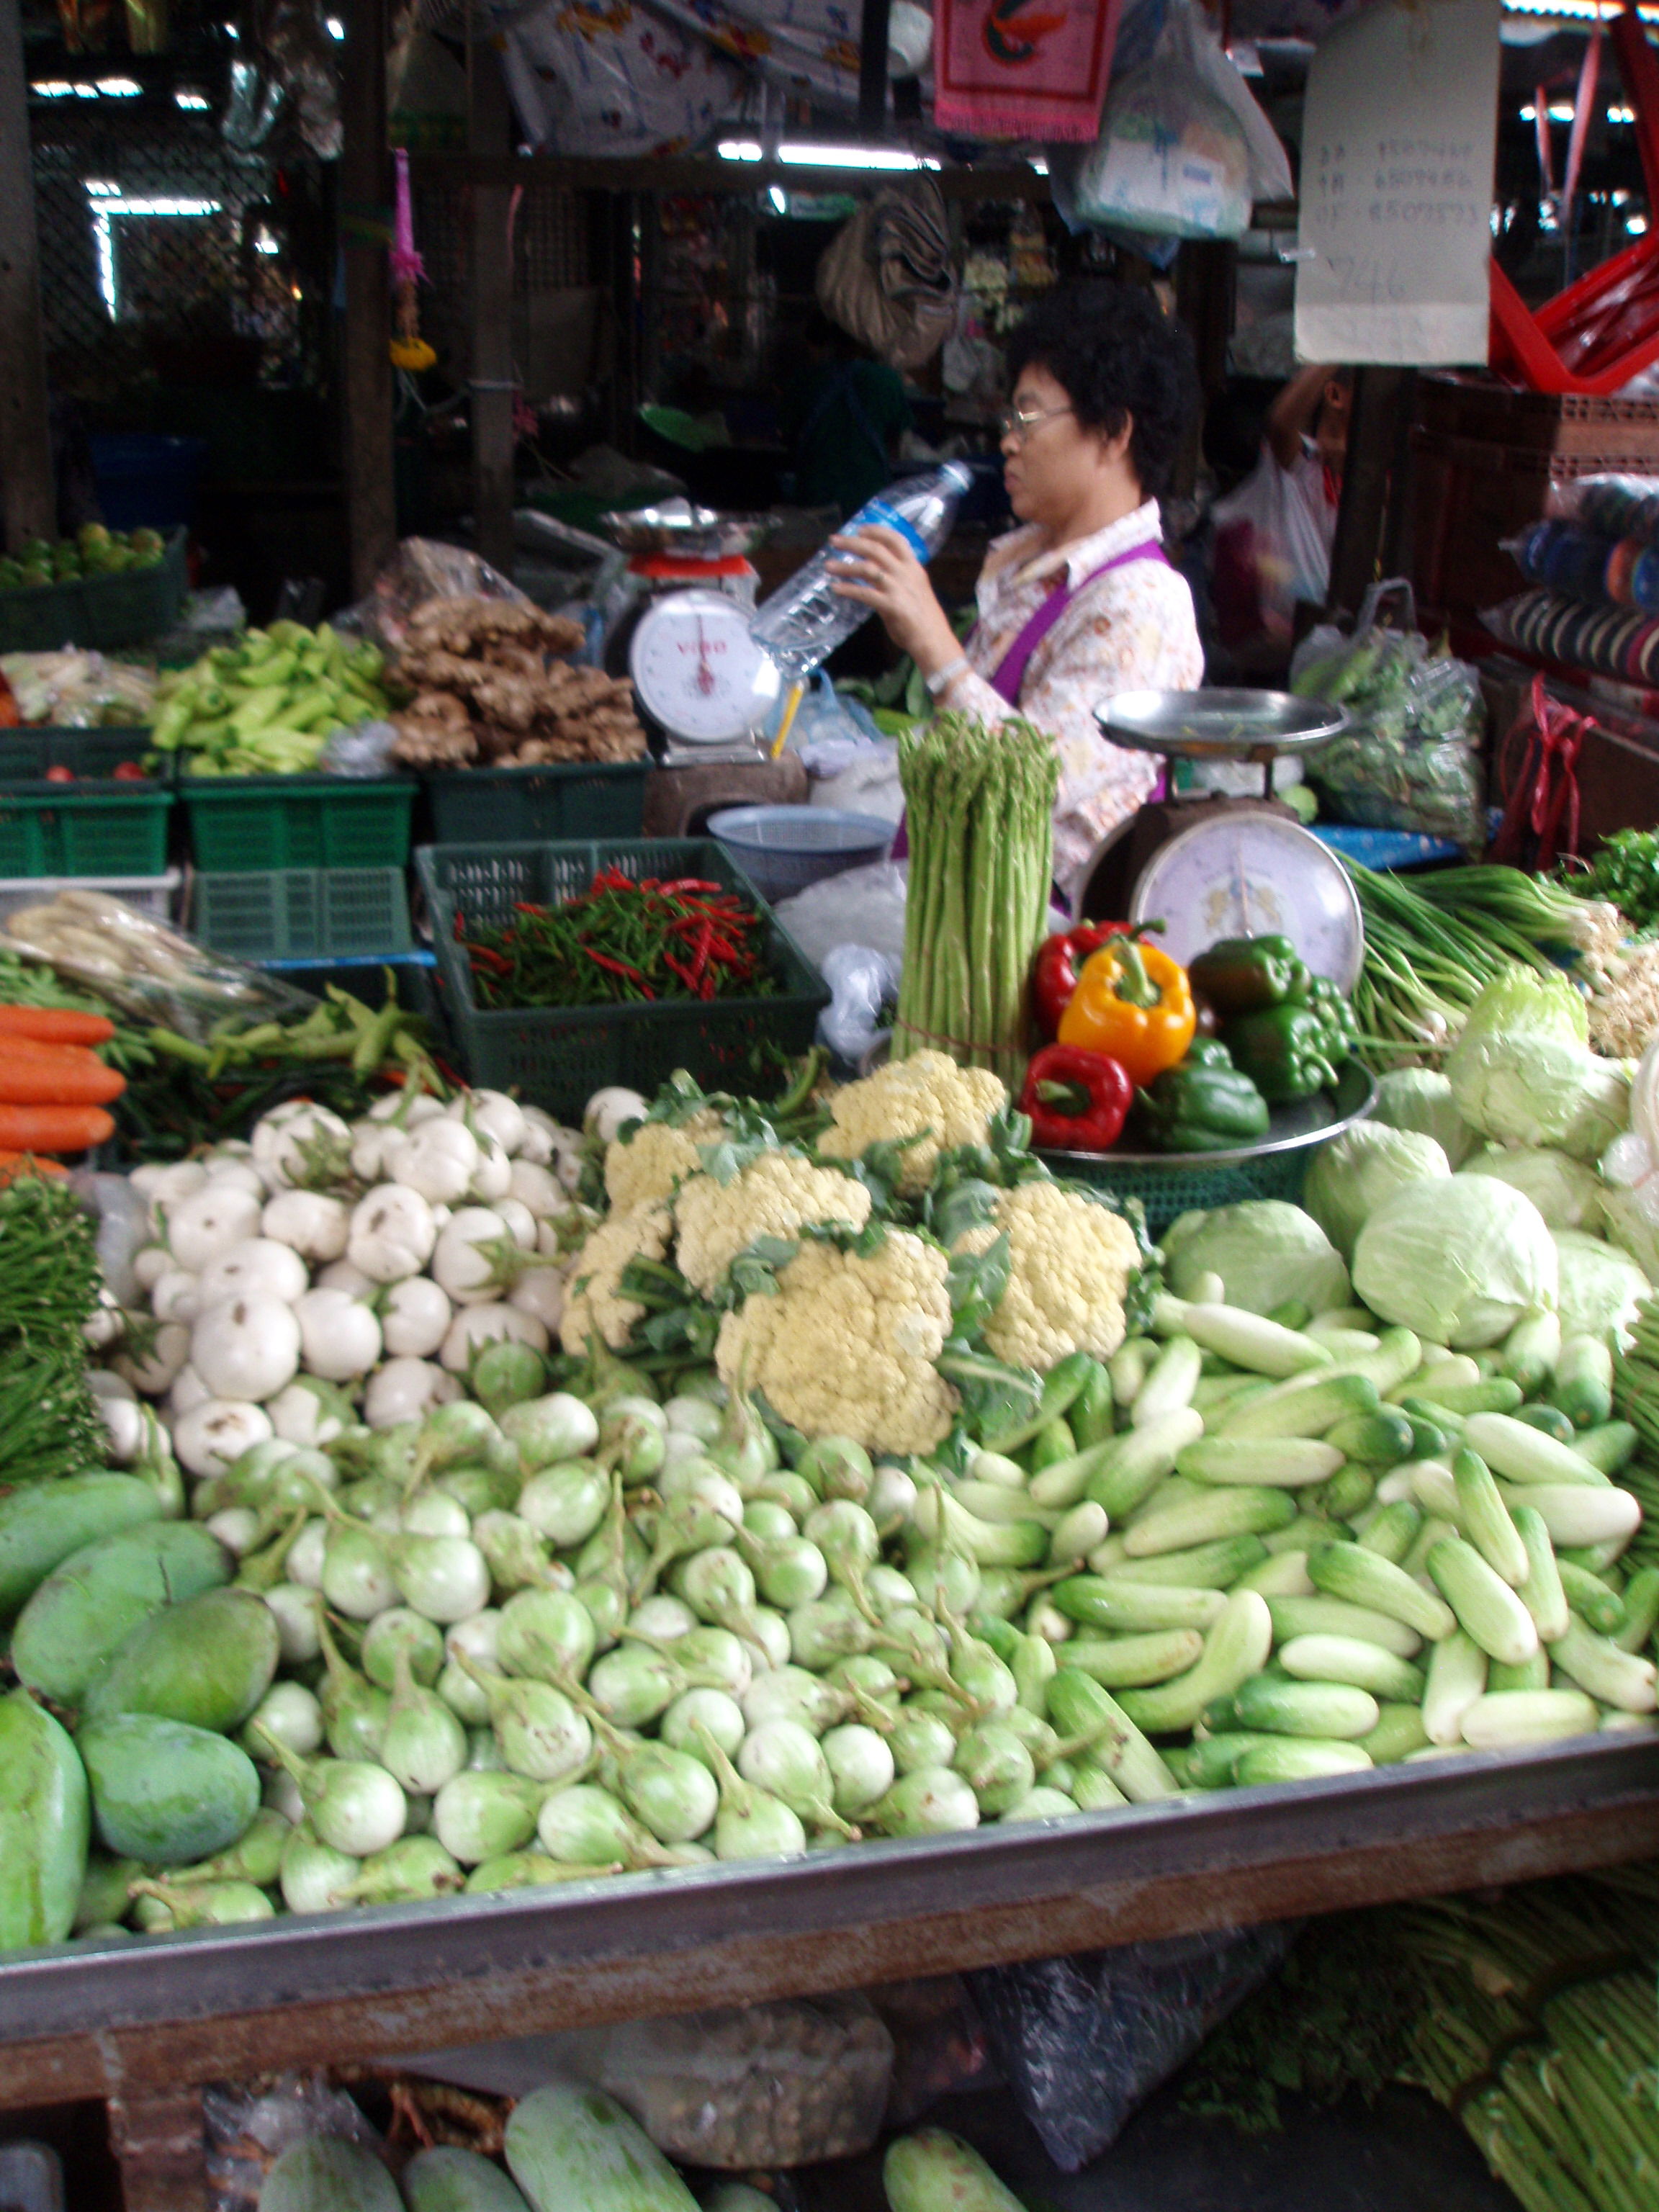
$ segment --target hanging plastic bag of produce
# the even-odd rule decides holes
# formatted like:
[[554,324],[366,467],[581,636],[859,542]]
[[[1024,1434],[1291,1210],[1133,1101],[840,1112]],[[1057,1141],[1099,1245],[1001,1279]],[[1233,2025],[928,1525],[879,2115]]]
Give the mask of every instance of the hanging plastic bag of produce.
[[[1484,792],[1480,756],[1483,710],[1478,679],[1473,668],[1434,648],[1415,626],[1415,603],[1410,583],[1397,579],[1374,585],[1362,605],[1351,637],[1328,625],[1312,630],[1291,661],[1291,690],[1301,696],[1323,699],[1346,708],[1350,727],[1306,758],[1307,775],[1336,819],[1364,826],[1407,830],[1448,839],[1474,853],[1485,845]],[[1397,596],[1402,626],[1386,625],[1384,607]]]

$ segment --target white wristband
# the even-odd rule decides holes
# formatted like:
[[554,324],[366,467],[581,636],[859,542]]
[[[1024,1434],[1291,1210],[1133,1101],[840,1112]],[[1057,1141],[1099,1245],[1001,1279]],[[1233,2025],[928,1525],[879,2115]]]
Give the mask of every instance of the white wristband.
[[925,678],[925,687],[932,698],[937,700],[955,680],[957,677],[969,668],[969,665],[965,654],[958,654],[942,667]]

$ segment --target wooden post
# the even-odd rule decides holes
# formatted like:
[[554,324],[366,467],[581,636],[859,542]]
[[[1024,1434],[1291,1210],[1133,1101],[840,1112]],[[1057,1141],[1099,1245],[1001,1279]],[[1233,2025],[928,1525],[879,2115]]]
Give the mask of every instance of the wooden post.
[[[513,526],[515,385],[512,343],[513,258],[508,231],[514,188],[505,183],[477,183],[471,188],[471,402],[475,529],[477,550],[491,566],[510,577],[514,561]],[[476,40],[469,49],[469,150],[475,155],[511,153],[511,111],[505,81],[495,48]]]
[[345,289],[343,364],[345,462],[353,591],[362,597],[396,549],[397,533],[393,467],[391,301],[388,257],[392,218],[386,99],[386,0],[342,0],[346,28],[342,85],[341,232]]
[[201,2093],[189,2086],[174,2093],[143,2094],[112,2097],[108,2106],[112,2145],[121,2168],[123,2212],[205,2212],[209,2198]]
[[1398,420],[1412,391],[1412,370],[1374,366],[1357,369],[1327,605],[1331,613],[1354,615],[1375,577],[1397,440]]
[[15,554],[30,537],[56,538],[58,533],[40,288],[35,198],[27,106],[27,83],[19,0],[0,0],[0,505],[3,505],[7,550]]
[[859,124],[860,135],[866,140],[878,139],[884,135],[887,112],[890,0],[861,0]]

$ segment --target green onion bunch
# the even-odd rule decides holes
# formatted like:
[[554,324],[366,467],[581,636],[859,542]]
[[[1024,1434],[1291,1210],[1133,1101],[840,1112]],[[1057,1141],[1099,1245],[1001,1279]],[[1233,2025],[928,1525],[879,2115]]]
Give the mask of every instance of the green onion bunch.
[[900,737],[900,763],[910,851],[904,963],[891,1048],[896,1058],[927,1049],[942,1050],[963,1066],[991,1068],[1015,1090],[1023,1074],[1027,1038],[1027,988],[1031,962],[1045,931],[1053,866],[1052,817],[1060,771],[1050,739],[1031,724],[1017,717],[993,727],[964,714],[945,714]]

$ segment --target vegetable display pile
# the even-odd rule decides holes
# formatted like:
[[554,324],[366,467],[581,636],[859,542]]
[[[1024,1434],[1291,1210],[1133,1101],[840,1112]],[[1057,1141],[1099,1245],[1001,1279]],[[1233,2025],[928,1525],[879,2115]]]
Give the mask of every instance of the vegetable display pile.
[[[1506,1110],[1496,1080],[1429,1101],[1465,1164],[1419,1129],[1362,1125],[1326,1149],[1304,1210],[1268,1200],[1186,1217],[1166,1234],[1161,1292],[1128,1220],[1041,1169],[996,1078],[926,1053],[778,1115],[677,1079],[657,1102],[601,1093],[586,1140],[497,1093],[389,1101],[355,1125],[297,1101],[202,1160],[138,1171],[156,1240],[134,1262],[151,1312],[128,1317],[103,1387],[160,1397],[166,1431],[125,1397],[101,1400],[112,1444],[136,1470],[53,1484],[54,1514],[0,1500],[0,1586],[21,1691],[1,1709],[27,1744],[0,1796],[32,1881],[0,1897],[9,1943],[131,1920],[150,1928],[408,1898],[1105,1810],[1128,1802],[1655,1724],[1659,1571],[1628,1563],[1642,1506],[1623,1482],[1639,1432],[1612,1413],[1613,1352],[1647,1293],[1647,1274],[1596,1232],[1617,1187],[1560,1152],[1481,1149]],[[76,1776],[99,1845],[87,1870]],[[1420,1074],[1396,1110],[1425,1110]]]
[[770,995],[778,985],[767,961],[760,915],[748,900],[710,879],[634,879],[615,867],[597,872],[587,891],[554,908],[517,902],[511,922],[468,933],[463,915],[456,915],[455,936],[467,951],[478,1004],[486,1008],[590,1006],[645,1001]]
[[1306,769],[1314,786],[1342,820],[1369,826],[1406,830],[1443,836],[1477,852],[1485,842],[1478,751],[1484,716],[1479,680],[1473,667],[1434,650],[1423,635],[1373,627],[1351,641],[1331,630],[1319,632],[1298,654],[1291,687],[1296,693],[1342,705],[1350,715],[1348,729],[1310,755]]
[[965,1066],[992,1070],[1012,1086],[1020,1080],[1025,1059],[1028,978],[1044,930],[1053,866],[1052,814],[1059,769],[1050,739],[1027,722],[1012,719],[993,729],[963,715],[945,714],[900,737],[899,755],[910,851],[903,968],[891,1048],[896,1059],[924,1050],[945,1050]]
[[116,1126],[106,1108],[127,1090],[126,1077],[100,1059],[95,1048],[106,1045],[114,1037],[113,1024],[99,1017],[0,1003],[0,1176],[34,1155],[82,1152],[109,1139]]
[[634,712],[631,683],[571,662],[585,639],[579,623],[520,602],[483,597],[431,599],[412,614],[397,665],[398,679],[416,696],[394,720],[399,733],[393,757],[406,766],[434,768],[641,760],[647,755],[646,738]]
[[1616,831],[1604,840],[1589,865],[1561,872],[1568,889],[1580,896],[1608,902],[1619,908],[1633,931],[1644,934],[1659,930],[1659,836],[1650,830],[1632,830]]
[[60,652],[0,654],[0,678],[9,690],[21,724],[83,728],[148,725],[153,718],[157,678],[149,670],[112,660],[95,652],[72,647]]
[[[55,1476],[67,1463],[95,1463],[105,1439],[86,1378],[86,1343],[82,1331],[99,1306],[101,1285],[92,1223],[80,1202],[62,1183],[40,1174],[12,1170],[0,1184],[0,1492]],[[13,1040],[0,1032],[0,1060]]]
[[39,537],[27,541],[16,558],[0,558],[0,591],[40,588],[64,581],[115,575],[156,568],[165,557],[166,542],[155,530],[138,527],[131,532],[112,532],[100,523],[88,523],[72,538],[52,543]]
[[313,631],[294,622],[276,621],[266,630],[249,629],[239,643],[213,648],[183,674],[161,679],[151,742],[159,752],[181,754],[190,774],[240,775],[301,773],[316,769],[333,733],[388,716],[392,703],[382,685],[385,657],[371,641],[350,643],[325,622]]

